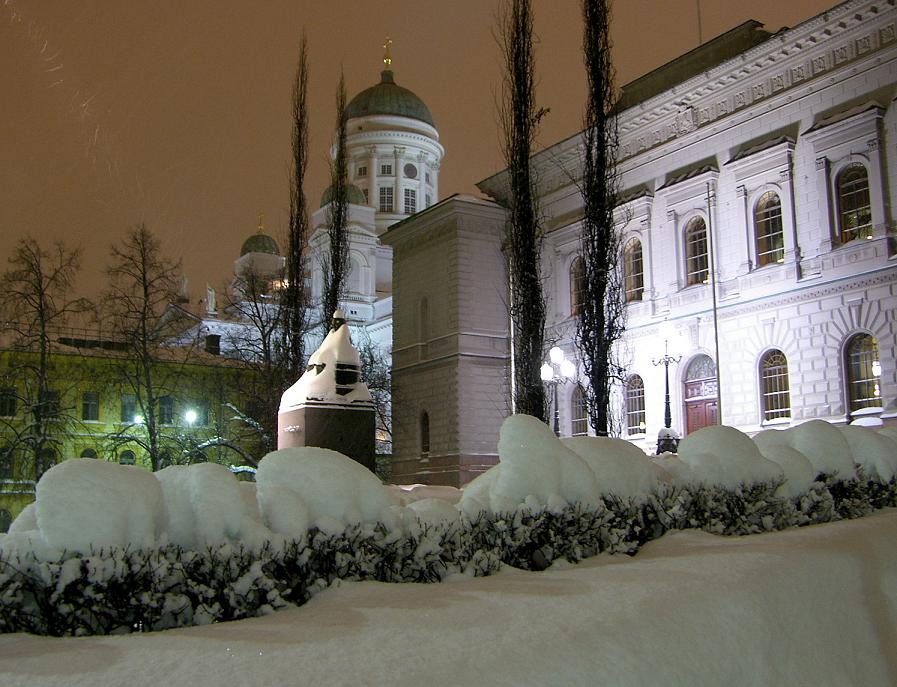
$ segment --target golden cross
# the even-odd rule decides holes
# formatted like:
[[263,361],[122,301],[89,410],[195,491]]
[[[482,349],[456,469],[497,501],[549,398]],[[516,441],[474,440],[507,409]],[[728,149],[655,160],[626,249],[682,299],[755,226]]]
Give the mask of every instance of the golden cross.
[[260,212],[259,215],[258,233],[262,235],[264,227],[263,221],[264,223],[264,212]]
[[385,51],[384,53],[383,62],[387,69],[391,67],[392,60],[391,55],[391,49],[392,41],[388,36],[383,46]]

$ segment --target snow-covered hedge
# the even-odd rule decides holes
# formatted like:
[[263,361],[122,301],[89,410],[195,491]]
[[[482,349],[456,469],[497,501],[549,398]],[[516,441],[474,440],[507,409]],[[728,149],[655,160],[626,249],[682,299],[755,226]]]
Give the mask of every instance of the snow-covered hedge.
[[585,438],[558,440],[544,424],[523,415],[505,421],[499,443],[500,463],[460,491],[445,487],[387,487],[349,458],[321,449],[292,449],[271,453],[261,461],[256,484],[240,483],[224,468],[209,464],[168,468],[153,475],[140,469],[86,459],[67,461],[49,470],[38,485],[37,498],[0,538],[0,631],[60,635],[101,634],[160,629],[263,615],[290,604],[300,604],[336,580],[375,580],[389,582],[437,582],[452,574],[487,575],[506,565],[540,571],[559,558],[574,562],[600,552],[636,554],[640,546],[672,529],[697,528],[724,535],[748,534],[865,515],[875,508],[897,505],[897,441],[892,433],[813,422],[780,432],[763,432],[752,439],[730,427],[709,427],[682,440],[679,454],[648,458],[624,440]]

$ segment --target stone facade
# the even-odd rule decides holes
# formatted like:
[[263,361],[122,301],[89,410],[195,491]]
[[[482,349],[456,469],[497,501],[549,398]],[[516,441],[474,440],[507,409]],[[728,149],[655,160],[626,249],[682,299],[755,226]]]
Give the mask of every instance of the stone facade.
[[[892,210],[897,189],[897,10],[892,2],[850,0],[795,27],[771,36],[751,21],[626,87],[619,117],[621,202],[616,214],[623,245],[633,248],[623,261],[630,289],[627,334],[618,351],[629,375],[618,391],[616,413],[621,434],[651,452],[664,420],[664,366],[655,364],[668,346],[678,360],[669,367],[673,428],[683,434],[718,420],[750,432],[819,418],[834,422],[894,422],[897,417],[897,237]],[[429,469],[438,453],[454,465],[463,437],[481,437],[486,455],[493,448],[509,396],[482,397],[507,385],[507,350],[500,347],[501,323],[506,322],[504,287],[505,272],[498,250],[502,218],[498,205],[479,220],[461,212],[470,201],[458,198],[400,224],[384,238],[394,247],[394,386],[397,472],[405,480],[455,482],[453,468]],[[548,336],[575,360],[572,269],[577,256],[582,206],[579,186],[582,137],[574,135],[534,156],[546,232],[543,263],[548,305]],[[496,357],[495,378],[460,374],[465,362],[455,318],[462,312],[465,322],[492,323]],[[495,236],[492,256],[475,251],[464,266],[458,265],[462,218],[485,223],[467,234]],[[584,411],[575,402],[575,384],[560,388],[561,434],[570,435]],[[856,403],[855,344],[866,336],[878,346],[863,362],[869,399]],[[499,173],[477,185],[500,205],[506,197],[505,173]],[[433,317],[429,338],[419,334],[420,297],[429,292]],[[420,459],[420,412],[430,412],[430,455]],[[452,290],[461,282],[472,299]]]

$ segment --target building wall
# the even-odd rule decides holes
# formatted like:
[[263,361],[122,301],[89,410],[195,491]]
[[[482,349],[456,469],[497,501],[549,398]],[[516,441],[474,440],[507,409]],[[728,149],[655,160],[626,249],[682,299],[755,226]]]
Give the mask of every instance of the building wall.
[[[714,331],[718,327],[722,421],[748,431],[815,418],[844,423],[853,419],[846,405],[844,346],[850,336],[862,331],[876,337],[881,359],[882,420],[889,421],[897,416],[897,342],[894,319],[897,276],[893,206],[897,184],[897,108],[893,104],[897,90],[897,10],[891,5],[854,0],[751,48],[742,54],[623,112],[619,117],[621,190],[625,200],[616,214],[624,242],[638,237],[644,250],[644,298],[627,306],[628,332],[619,349],[629,372],[642,376],[645,386],[646,431],[630,437],[649,451],[663,422],[664,367],[654,365],[671,333],[682,339],[681,361],[670,368],[674,429],[684,430],[683,380],[688,363],[701,352],[717,360]],[[550,329],[568,354],[573,354],[569,267],[577,253],[581,200],[573,179],[579,174],[578,136],[538,154],[534,163],[544,172],[540,192],[549,230],[545,253]],[[839,243],[835,175],[849,163],[861,163],[868,173],[872,223],[870,237]],[[790,419],[761,422],[759,358],[772,347],[787,355],[792,411]],[[758,267],[755,246],[754,203],[768,190],[781,198],[785,249],[782,262]],[[691,218],[703,218],[712,236],[717,302],[714,315],[711,284],[686,285],[684,231]],[[562,393],[562,430],[571,432],[571,386]],[[501,177],[480,184],[494,196],[501,195]]]

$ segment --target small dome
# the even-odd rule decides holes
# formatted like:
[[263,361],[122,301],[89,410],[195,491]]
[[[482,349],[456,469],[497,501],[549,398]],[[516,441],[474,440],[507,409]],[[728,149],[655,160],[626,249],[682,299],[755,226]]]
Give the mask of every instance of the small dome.
[[[366,205],[367,201],[362,190],[353,184],[349,184],[347,187],[347,197],[348,203],[356,205]],[[320,207],[323,207],[332,201],[332,186],[328,186],[322,195],[321,200]]]
[[426,105],[411,91],[395,84],[392,71],[388,69],[381,72],[381,82],[361,92],[352,99],[346,108],[345,115],[347,119],[376,115],[396,115],[419,120],[435,127],[432,116]]
[[266,253],[274,255],[280,255],[279,247],[276,241],[270,236],[260,232],[251,236],[243,243],[240,255],[244,256],[250,253]]

